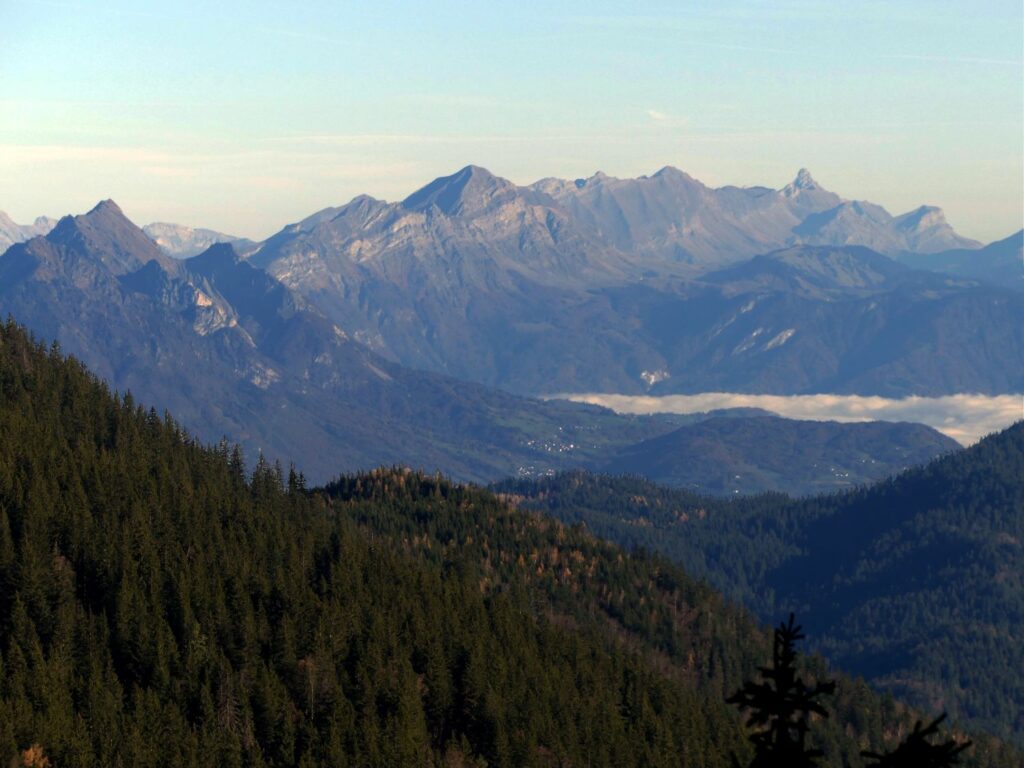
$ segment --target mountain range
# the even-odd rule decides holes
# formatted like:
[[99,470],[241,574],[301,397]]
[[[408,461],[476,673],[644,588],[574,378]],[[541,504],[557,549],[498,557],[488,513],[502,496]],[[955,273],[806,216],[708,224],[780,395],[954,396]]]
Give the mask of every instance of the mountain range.
[[176,258],[188,258],[198,255],[213,245],[223,243],[231,243],[240,254],[245,254],[256,245],[253,241],[207,229],[190,227],[171,223],[155,222],[142,227],[143,232],[151,239],[167,254]]
[[1024,229],[1011,236],[978,249],[954,249],[933,254],[905,253],[898,257],[901,262],[917,269],[925,269],[984,281],[999,286],[1024,290]]
[[[305,299],[236,253],[231,244],[217,244],[189,260],[171,259],[109,200],[84,215],[62,218],[49,234],[12,246],[0,259],[0,310],[12,314],[42,338],[55,339],[116,387],[173,412],[202,438],[213,442],[224,436],[243,445],[248,454],[299,462],[314,479],[325,479],[343,470],[395,464],[441,470],[459,479],[492,480],[508,475],[539,474],[576,467],[612,467],[629,447],[670,432],[701,417],[624,417],[600,408],[559,401],[540,401],[440,375],[404,367],[373,352]],[[857,466],[856,481],[876,479],[956,447],[932,430],[910,425],[893,425],[878,432],[866,452],[875,462]],[[786,477],[771,473],[756,441],[732,446],[726,470],[751,476],[744,489],[807,492],[809,476],[832,487],[844,487],[849,478],[817,474],[793,453],[793,470]],[[830,424],[822,428],[831,440],[858,429],[855,425]],[[730,425],[714,419],[705,431],[726,430]],[[893,450],[892,445],[913,446],[910,453]]]
[[226,435],[242,443],[251,454],[261,451],[280,459],[307,459],[312,476],[327,477],[341,469],[399,463],[443,469],[459,477],[495,477],[538,463],[546,470],[549,451],[531,444],[556,439],[564,427],[571,442],[577,419],[593,433],[612,423],[645,438],[650,420],[626,420],[598,409],[534,402],[426,373],[412,372],[373,354],[267,274],[240,260],[229,244],[219,244],[185,262],[169,258],[109,200],[85,215],[63,218],[49,234],[11,247],[0,259],[0,305],[42,337],[57,339],[115,386],[175,412],[204,438],[211,441]]
[[980,244],[955,234],[939,208],[924,206],[895,218],[882,207],[862,201],[848,201],[820,186],[806,169],[801,169],[793,182],[780,190],[759,187],[734,187],[710,188],[676,168],[666,167],[651,176],[634,179],[619,179],[600,174],[572,182],[546,178],[530,188],[544,191],[615,246],[626,252],[645,254],[654,264],[676,260],[704,267],[726,263],[794,244],[833,245],[858,244],[892,255],[904,252],[927,253],[957,247],[976,247]]
[[670,394],[716,390],[786,394],[829,392],[894,396],[1018,392],[1024,385],[1024,302],[1014,291],[979,280],[904,268],[890,257],[978,245],[955,234],[937,209],[923,208],[896,218],[872,204],[846,201],[820,187],[805,170],[783,190],[706,187],[680,171],[668,167],[650,177],[622,181],[601,175],[575,182],[548,180],[523,188],[473,166],[433,182],[397,204],[361,197],[342,207],[326,209],[284,229],[261,244],[250,257],[365,344],[403,365],[447,374],[528,395],[591,392]]
[[[509,474],[538,474],[575,467],[646,472],[667,482],[721,492],[779,490],[801,493],[875,479],[953,448],[931,431],[904,437],[912,452],[901,456],[881,433],[859,454],[873,459],[830,474],[789,452],[778,474],[754,437],[764,425],[705,419],[700,439],[723,446],[726,434],[746,436],[737,447],[716,451],[723,462],[714,482],[686,469],[690,419],[664,416],[637,418],[532,396],[595,392],[656,395],[716,391],[786,394],[817,392],[900,396],[1024,392],[1024,295],[970,269],[958,276],[919,268],[928,264],[1010,264],[1017,238],[974,251],[933,210],[893,217],[866,203],[850,203],[822,187],[804,170],[783,190],[707,187],[672,167],[638,179],[545,180],[524,188],[471,165],[432,182],[397,204],[362,196],[345,206],[323,210],[258,243],[175,225],[134,226],[110,200],[81,216],[16,229],[18,241],[0,259],[0,306],[45,338],[56,338],[113,384],[175,411],[207,440],[228,436],[253,453],[299,461],[317,478],[345,469],[394,463],[441,469],[460,479],[488,481]],[[862,237],[877,245],[886,239],[898,260],[862,245],[824,245]],[[855,430],[834,424],[823,427],[831,436]],[[839,238],[836,227],[858,221]]]
[[[155,222],[142,227],[144,233],[160,247],[166,254],[176,258],[187,258],[199,254],[213,244],[222,243],[232,243],[240,253],[246,253],[255,245],[253,241],[202,228],[194,228],[178,224]],[[32,225],[18,225],[4,212],[0,210],[0,254],[14,243],[23,242],[36,236],[45,235],[57,225],[57,220],[46,216],[37,217]]]

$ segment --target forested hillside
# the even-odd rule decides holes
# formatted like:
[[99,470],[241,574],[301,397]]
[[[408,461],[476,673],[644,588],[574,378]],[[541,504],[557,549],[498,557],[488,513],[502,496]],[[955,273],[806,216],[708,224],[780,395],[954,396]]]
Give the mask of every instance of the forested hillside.
[[729,502],[663,488],[636,478],[609,478],[576,473],[536,482],[509,482],[500,487],[521,503],[541,509],[569,523],[584,522],[592,532],[630,547],[642,546],[662,553],[767,619],[796,609],[816,644],[832,662],[921,707],[937,712],[947,710],[962,720],[1019,741],[1024,739],[1024,548],[1024,424],[1019,424],[970,448],[882,483],[849,493],[798,500],[772,494]]
[[[111,393],[78,363],[32,341],[10,321],[0,333],[0,760],[46,756],[52,766],[276,765],[469,765],[727,766],[730,751],[746,754],[745,730],[724,700],[768,656],[768,636],[741,611],[661,559],[627,555],[579,530],[510,507],[489,493],[398,469],[343,478],[323,489],[306,489],[303,475],[258,461],[250,476],[236,449],[198,445],[174,421]],[[858,749],[881,747],[905,728],[912,713],[870,693],[863,683],[842,680],[833,718],[816,724],[813,738],[826,750],[829,766],[861,765]],[[1011,766],[1016,755],[983,737],[970,765]],[[813,659],[810,675],[824,671]]]

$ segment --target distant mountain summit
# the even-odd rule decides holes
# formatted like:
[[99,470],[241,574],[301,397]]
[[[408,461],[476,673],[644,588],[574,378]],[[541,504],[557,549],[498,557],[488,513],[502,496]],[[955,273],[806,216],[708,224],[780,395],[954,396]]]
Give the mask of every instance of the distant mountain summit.
[[501,205],[510,203],[523,194],[519,187],[481,167],[470,165],[449,176],[439,178],[408,196],[401,204],[406,210],[423,212],[433,208],[448,216],[472,216]]
[[825,245],[863,245],[887,254],[897,256],[904,253],[930,253],[952,248],[977,248],[981,245],[975,241],[959,236],[946,221],[941,209],[931,206],[922,206],[908,213],[893,218],[883,207],[861,201],[845,201],[830,209],[811,214],[793,230],[796,240],[803,243]]
[[197,255],[216,243],[232,243],[238,252],[247,253],[256,245],[250,240],[207,229],[189,227],[171,223],[154,222],[143,227],[143,232],[159,246],[166,254],[176,258],[187,258]]
[[44,216],[37,217],[31,225],[20,225],[16,223],[4,212],[0,210],[0,254],[15,243],[22,242],[38,235],[46,235],[55,225],[57,220]]
[[683,260],[705,267],[737,260],[788,245],[864,245],[889,254],[980,245],[957,235],[945,221],[940,209],[928,207],[895,218],[878,205],[845,200],[822,187],[805,168],[800,169],[794,180],[779,191],[761,187],[708,187],[671,165],[648,177],[616,179],[602,175],[574,183],[546,178],[532,187],[547,193],[623,250],[637,251],[666,260]]
[[[275,278],[239,256],[231,244],[216,244],[188,260],[170,259],[108,199],[84,215],[64,217],[50,233],[13,246],[0,256],[0,313],[14,315],[40,338],[57,340],[120,391],[129,391],[158,407],[174,408],[191,430],[207,442],[226,436],[243,444],[248,454],[302,460],[312,477],[327,478],[342,470],[394,464],[421,466],[468,479],[489,480],[520,471],[542,471],[595,457],[604,442],[629,443],[668,429],[671,423],[622,417],[588,406],[534,401],[430,373],[410,370],[378,356]],[[365,198],[341,214],[360,221],[385,205]],[[577,454],[564,452],[565,446],[581,443],[575,430],[585,430],[589,444]]]
[[[891,395],[1013,392],[1024,388],[1022,298],[1005,290],[1024,284],[1013,243],[982,249],[953,231],[938,208],[923,205],[897,217],[871,202],[843,199],[802,168],[783,188],[710,186],[669,165],[648,176],[624,180],[598,172],[586,179],[545,179],[523,187],[472,164],[431,182],[397,203],[362,195],[294,222],[258,245],[232,241],[243,261],[268,273],[347,335],[390,361],[527,395],[570,393],[670,394],[717,390],[784,394],[824,392]],[[62,259],[86,250],[114,275],[132,274],[154,260],[172,278],[183,268],[180,258],[230,236],[169,225],[151,227],[147,238],[107,201],[86,216],[62,219],[49,242],[63,246]],[[21,254],[4,265],[8,275],[35,268]],[[94,278],[86,258],[74,279],[84,286]],[[34,257],[46,262],[46,249],[38,243]],[[954,273],[939,276],[933,268],[944,265]],[[152,269],[139,277],[160,281]]]
[[115,276],[138,269],[150,261],[155,261],[169,269],[174,269],[173,263],[144,233],[128,220],[115,202],[109,199],[100,202],[86,214],[61,218],[46,239],[55,246],[60,246],[68,253],[99,259]]
[[801,192],[819,190],[820,188],[809,172],[806,168],[801,168],[798,172],[796,178],[788,185],[783,190],[783,194],[789,197],[795,196]]

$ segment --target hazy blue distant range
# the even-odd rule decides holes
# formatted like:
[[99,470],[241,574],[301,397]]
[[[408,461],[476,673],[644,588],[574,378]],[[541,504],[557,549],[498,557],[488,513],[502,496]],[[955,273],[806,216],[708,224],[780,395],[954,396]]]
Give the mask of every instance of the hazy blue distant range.
[[650,177],[619,180],[600,175],[574,182],[550,179],[522,188],[472,165],[393,204],[363,196],[290,225],[260,245],[250,257],[359,340],[394,361],[530,395],[559,392],[692,393],[715,391],[781,394],[826,393],[901,396],[975,392],[991,395],[1024,390],[1024,284],[1021,263],[1021,233],[984,249],[954,233],[938,209],[925,206],[897,217],[870,203],[846,200],[820,187],[805,170],[786,188],[709,188],[679,170],[667,167]]
[[897,399],[890,398],[827,394],[811,395],[765,395],[713,392],[690,395],[641,396],[607,394],[573,394],[556,396],[562,399],[599,405],[623,414],[650,414],[665,413],[684,414],[703,413],[714,409],[760,408],[787,418],[852,422],[876,420],[917,422],[929,425],[965,445],[971,445],[986,435],[999,431],[1024,418],[1024,394],[1009,394],[993,396],[962,394],[930,398],[917,396]]
[[[259,450],[272,459],[293,460],[319,481],[344,470],[395,464],[439,470],[459,479],[490,480],[510,475],[537,475],[577,467],[644,471],[638,460],[656,438],[666,437],[683,455],[693,441],[721,447],[718,471],[744,477],[743,491],[784,490],[798,493],[865,482],[958,448],[954,442],[927,427],[913,424],[846,425],[826,422],[807,435],[802,424],[747,411],[681,416],[630,416],[583,404],[541,401],[399,364],[362,345],[346,328],[250,261],[241,260],[231,244],[220,243],[185,261],[169,258],[109,200],[84,215],[63,217],[49,232],[12,245],[0,258],[0,311],[10,313],[44,339],[56,339],[119,390],[130,389],[137,400],[160,409],[168,408],[204,441],[225,437],[243,444],[251,460]],[[814,445],[833,451],[829,467],[816,462]],[[679,483],[707,482],[674,470]]]

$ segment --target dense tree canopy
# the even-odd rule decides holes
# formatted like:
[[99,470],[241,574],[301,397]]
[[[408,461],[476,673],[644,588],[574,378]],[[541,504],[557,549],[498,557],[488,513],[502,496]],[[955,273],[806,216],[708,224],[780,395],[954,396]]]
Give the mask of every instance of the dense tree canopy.
[[[730,753],[749,754],[742,722],[724,700],[770,653],[769,637],[741,610],[660,558],[626,554],[582,531],[511,507],[488,492],[395,468],[341,479],[326,488],[307,490],[302,475],[258,460],[250,475],[237,449],[201,446],[173,421],[107,390],[76,362],[34,342],[9,321],[0,334],[0,757],[56,766],[670,765],[727,767]],[[828,765],[861,766],[860,749],[881,749],[910,719],[903,707],[872,695],[863,683],[842,679],[836,692],[836,715],[814,732]],[[1009,753],[984,743],[970,759],[983,766],[1006,765]],[[821,662],[811,662],[806,674],[822,676]]]
[[953,720],[1024,743],[1024,530],[1024,423],[1020,423],[970,448],[877,484],[847,493],[793,500],[777,494],[725,501],[661,487],[636,477],[602,477],[575,472],[537,481],[509,481],[499,489],[519,504],[547,512],[570,524],[584,523],[591,532],[630,548],[641,547],[660,552],[769,621],[796,609],[807,630],[810,642],[840,668],[865,676],[873,685],[934,714],[948,710]]

